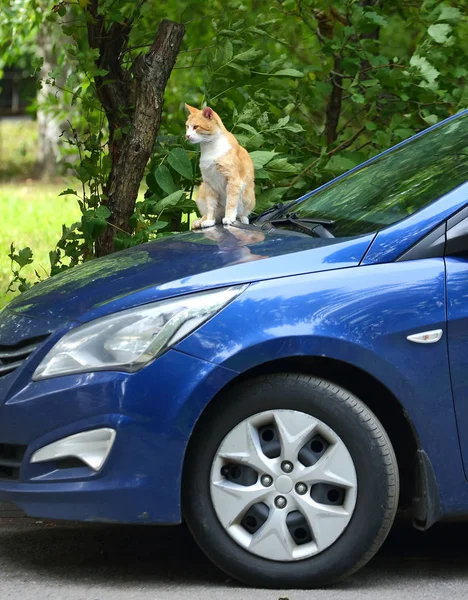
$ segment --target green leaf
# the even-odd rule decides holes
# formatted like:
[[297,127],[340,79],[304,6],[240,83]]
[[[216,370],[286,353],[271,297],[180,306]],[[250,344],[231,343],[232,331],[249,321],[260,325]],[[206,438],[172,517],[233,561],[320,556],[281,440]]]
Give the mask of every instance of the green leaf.
[[424,117],[423,118],[429,125],[433,125],[437,123],[439,119],[438,118],[436,115],[432,114],[431,114]]
[[440,15],[437,20],[440,21],[457,21],[461,20],[463,16],[461,12],[458,8],[447,6],[442,6]]
[[236,134],[236,137],[240,145],[249,150],[255,150],[263,146],[264,142],[264,137],[260,134],[253,135],[243,133],[245,134]]
[[171,174],[168,168],[164,165],[160,165],[154,172],[155,179],[160,187],[166,194],[170,194],[177,190],[177,188],[174,182]]
[[70,188],[65,189],[67,190],[62,191],[59,195],[59,196],[68,195],[73,195],[77,196],[78,195],[76,191]]
[[389,64],[389,61],[387,57],[382,55],[377,55],[373,56],[370,56],[369,59],[370,64],[374,67],[382,67]]
[[261,168],[257,170],[255,170],[255,179],[258,180],[262,179],[269,180],[271,179],[271,176],[265,169]]
[[255,118],[260,114],[259,106],[254,102],[250,100],[245,106],[239,116],[239,121],[246,122],[252,121]]
[[285,68],[287,69],[282,69],[270,75],[272,76],[279,77],[279,76],[288,77],[299,78],[304,77],[303,73],[295,69],[289,68]]
[[148,229],[148,230],[152,231],[156,231],[164,228],[170,223],[167,221],[159,221],[159,220],[149,226]]
[[298,123],[289,123],[283,128],[286,130],[291,132],[298,133],[304,131],[303,127]]
[[254,166],[256,170],[262,168],[277,155],[277,152],[271,151],[255,151],[250,153],[250,156],[253,162]]
[[60,253],[54,250],[53,251],[49,251],[49,260],[51,267],[52,268],[58,264],[60,256]]
[[185,192],[183,190],[179,190],[164,198],[157,203],[155,208],[155,212],[159,213],[169,207],[174,206],[185,196]]
[[30,247],[26,247],[18,251],[20,252],[16,255],[15,254],[14,261],[21,267],[23,267],[33,262],[33,252],[32,252]]
[[101,219],[106,219],[112,215],[110,214],[112,214],[110,210],[107,206],[101,205],[94,211],[97,217]]
[[250,71],[248,67],[244,65],[242,65],[232,62],[231,62],[227,65],[230,67],[236,70],[241,73],[246,75],[250,75]]
[[[393,131],[394,136],[402,140],[406,139],[410,137],[415,133],[412,129],[406,128],[398,128]],[[436,123],[437,121],[437,116],[436,118]]]
[[266,33],[265,31],[254,26],[252,26],[248,28],[249,33],[250,32],[255,33],[259,35],[266,35]]
[[224,59],[227,63],[228,62],[232,59],[233,55],[233,46],[230,40],[226,40],[226,42],[224,48]]
[[220,66],[224,64],[225,62],[224,58],[225,54],[224,47],[219,46],[221,47],[216,48],[214,62],[215,64]]
[[236,126],[249,132],[253,134],[254,135],[258,135],[258,131],[252,126],[248,124],[244,123],[237,123],[237,125]]
[[349,170],[355,166],[355,163],[346,157],[336,155],[331,157],[331,158],[325,166],[324,169],[328,171],[331,171],[335,173],[342,173]]
[[353,95],[352,93],[351,100],[355,103],[360,104],[364,104],[365,100],[365,98],[362,94],[358,93],[354,93]]
[[360,82],[360,85],[362,85],[366,87],[372,87],[378,85],[380,85],[380,82],[376,79],[369,79]]
[[[108,224],[106,220],[111,214],[111,212],[108,207],[102,205],[94,210],[88,210],[83,213],[81,224],[83,234],[86,239],[96,239],[100,234],[104,232]],[[69,255],[69,248],[66,249],[66,254]]]
[[287,158],[278,158],[280,159],[275,159],[269,162],[266,166],[266,168],[268,171],[284,173],[296,173],[297,171],[296,167],[293,164],[289,163]]
[[365,13],[365,18],[369,21],[385,28],[388,24],[387,20],[382,16],[375,12],[370,11]]
[[287,115],[286,116],[279,119],[277,125],[280,128],[284,127],[289,121],[291,116]]
[[247,50],[236,55],[235,54],[234,61],[246,62],[249,62],[255,59],[260,55],[262,54],[262,52],[253,48],[251,48]]
[[261,147],[264,141],[264,137],[252,126],[248,124],[244,123],[238,123],[237,126],[239,128],[249,132],[249,134],[236,133],[236,137],[241,145],[246,146],[249,148],[257,148]]
[[425,57],[422,57],[415,54],[411,57],[410,61],[410,65],[418,69],[423,77],[425,78],[428,83],[434,83],[437,78],[440,74],[438,70],[433,67]]
[[373,122],[371,121],[369,121],[365,123],[365,126],[366,130],[370,131],[374,131],[377,129],[377,125]]
[[187,151],[181,148],[176,148],[170,152],[168,156],[168,162],[173,169],[188,180],[193,181],[193,172],[192,165],[188,156]]
[[435,24],[431,25],[428,29],[428,33],[433,40],[437,43],[441,44],[445,44],[450,40],[449,35],[451,31],[451,25],[443,23],[438,23],[440,24]]
[[465,68],[461,66],[456,66],[453,72],[453,75],[458,78],[459,77],[464,77],[468,75],[468,70]]

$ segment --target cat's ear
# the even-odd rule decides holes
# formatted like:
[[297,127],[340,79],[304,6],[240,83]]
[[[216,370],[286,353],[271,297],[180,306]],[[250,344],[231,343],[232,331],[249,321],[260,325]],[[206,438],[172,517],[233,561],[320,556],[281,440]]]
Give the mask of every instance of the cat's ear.
[[187,113],[192,114],[199,112],[197,111],[199,110],[187,104],[185,104],[185,108],[187,112]]
[[208,119],[212,119],[213,115],[213,110],[209,107],[205,107],[202,111],[203,118],[204,117]]

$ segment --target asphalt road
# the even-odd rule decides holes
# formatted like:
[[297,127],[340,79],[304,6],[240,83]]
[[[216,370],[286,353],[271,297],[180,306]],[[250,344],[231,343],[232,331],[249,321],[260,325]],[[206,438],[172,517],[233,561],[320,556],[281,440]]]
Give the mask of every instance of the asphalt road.
[[373,600],[466,599],[468,595],[468,524],[439,525],[423,535],[406,526],[396,528],[377,556],[362,570],[347,581],[334,588],[313,591],[289,590],[281,592],[272,590],[253,590],[239,585],[214,568],[197,548],[184,528],[165,528],[42,522],[34,519],[1,519],[0,524],[0,599],[37,600],[182,600],[195,598],[199,600],[277,600],[282,597],[291,600]]

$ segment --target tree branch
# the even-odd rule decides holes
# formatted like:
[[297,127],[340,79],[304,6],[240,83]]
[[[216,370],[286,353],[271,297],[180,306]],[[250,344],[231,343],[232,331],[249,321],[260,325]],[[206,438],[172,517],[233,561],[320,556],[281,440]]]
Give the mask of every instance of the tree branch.
[[347,140],[343,142],[331,151],[326,154],[329,156],[331,156],[338,152],[339,152],[347,148],[352,145],[352,144],[361,134],[365,129],[365,126],[362,126]]
[[[326,153],[326,156],[330,157],[338,152],[347,148],[352,145],[352,144],[359,136],[363,132],[366,127],[363,126],[353,134],[349,139],[344,141],[338,146],[331,150]],[[319,158],[310,164],[301,171],[291,182],[288,186],[293,186],[302,176],[318,163],[322,157],[321,155]]]

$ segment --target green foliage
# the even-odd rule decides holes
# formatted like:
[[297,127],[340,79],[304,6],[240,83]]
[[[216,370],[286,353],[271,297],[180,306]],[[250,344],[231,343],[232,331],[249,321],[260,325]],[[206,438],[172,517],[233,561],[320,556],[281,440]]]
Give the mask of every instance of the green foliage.
[[[175,71],[172,79],[174,86],[166,96],[167,118],[166,131],[172,135],[172,143],[184,146],[180,134],[183,130],[182,101],[213,106],[228,127],[251,153],[256,169],[257,213],[282,199],[291,199],[342,173],[386,148],[466,107],[468,98],[464,60],[468,47],[468,21],[454,2],[378,3],[372,7],[350,0],[316,2],[312,6],[297,0],[285,0],[272,5],[245,5],[234,13],[228,10],[208,24],[198,25],[197,43],[204,39],[207,47],[198,52],[196,61],[181,56],[180,67],[194,64],[193,68]],[[327,131],[333,120],[330,98],[338,92],[341,104],[328,140]],[[180,91],[189,88],[191,96],[180,98]],[[160,149],[156,148],[155,161],[160,159]],[[195,81],[199,92],[192,92]]]
[[[13,277],[7,289],[8,292],[13,292],[17,291],[22,292],[27,290],[30,286],[30,284],[21,272],[25,267],[33,262],[33,254],[30,248],[28,247],[23,248],[17,252],[13,242],[10,247],[10,251],[8,255],[11,261],[11,270]],[[36,276],[40,281],[40,276],[36,271]]]
[[32,178],[35,174],[36,152],[38,137],[38,133],[36,123],[28,119],[15,120],[5,119],[0,119],[0,181],[5,181]]
[[[18,182],[0,185],[0,213],[2,219],[0,229],[0,246],[3,250],[0,254],[0,308],[7,302],[7,294],[8,282],[13,276],[11,270],[12,265],[15,271],[20,269],[20,265],[10,260],[11,242],[17,248],[30,247],[34,253],[33,262],[21,268],[21,275],[28,284],[37,279],[36,270],[43,279],[47,278],[50,271],[49,264],[49,255],[50,249],[55,247],[57,237],[61,230],[61,223],[78,218],[80,213],[79,208],[72,196],[65,196],[59,197],[59,192],[64,187],[61,183],[48,184],[29,181],[21,184]],[[15,248],[14,254],[19,254]]]
[[197,209],[193,199],[196,188],[196,181],[194,175],[198,167],[198,153],[179,146],[169,148],[161,144],[150,162],[146,179],[147,188],[143,201],[137,202],[132,221],[135,232],[132,236],[117,236],[116,242],[119,249],[147,241],[156,234],[162,236],[190,229],[190,215]]
[[[249,0],[239,3],[210,0],[202,4],[188,0],[181,15],[180,3],[132,2],[125,0],[100,0],[99,6],[109,20],[135,22],[123,51],[128,58],[129,78],[135,58],[153,41],[155,23],[163,16],[188,23],[184,46],[166,92],[162,129],[147,170],[145,195],[137,204],[131,222],[133,232],[120,232],[115,241],[117,249],[190,228],[191,214],[197,209],[193,200],[200,181],[198,148],[187,145],[184,136],[184,101],[196,106],[211,105],[251,154],[256,168],[257,213],[282,200],[292,199],[342,173],[388,147],[468,106],[466,55],[468,51],[468,21],[463,3],[455,0],[427,0],[383,2],[348,0],[317,0],[312,3],[301,0],[277,0],[273,3]],[[51,273],[93,258],[95,239],[107,224],[105,187],[111,163],[106,159],[109,139],[102,110],[95,93],[95,78],[106,77],[84,36],[85,3],[51,5],[41,0],[42,11],[34,19],[48,18],[69,41],[59,47],[67,56],[68,72],[64,86],[76,112],[67,115],[73,126],[68,146],[69,167],[75,171],[77,184],[71,187],[81,209],[81,221],[63,229],[63,234],[51,256]],[[40,0],[16,0],[7,16],[25,48],[31,47],[31,28],[24,18]],[[51,96],[51,110],[60,111]],[[57,82],[59,73],[52,73],[49,80]],[[116,130],[114,140],[122,133]]]

